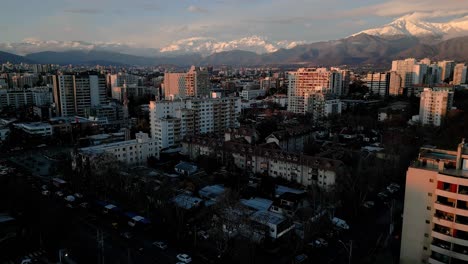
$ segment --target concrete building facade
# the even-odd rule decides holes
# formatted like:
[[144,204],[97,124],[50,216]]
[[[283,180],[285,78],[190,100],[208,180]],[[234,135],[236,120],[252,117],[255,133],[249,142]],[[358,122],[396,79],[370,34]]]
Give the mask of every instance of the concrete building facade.
[[421,148],[418,159],[411,165],[407,172],[401,249],[400,258],[400,264],[421,263],[430,263],[434,264],[449,263],[453,264],[468,263],[468,147],[463,140],[455,151],[430,148]]

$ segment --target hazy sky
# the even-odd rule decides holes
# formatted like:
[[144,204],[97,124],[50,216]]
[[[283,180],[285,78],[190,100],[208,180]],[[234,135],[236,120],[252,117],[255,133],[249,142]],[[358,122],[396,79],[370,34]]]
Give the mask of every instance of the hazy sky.
[[229,40],[252,35],[264,36],[271,40],[304,40],[308,42],[341,38],[362,30],[382,25],[402,15],[414,12],[419,16],[434,19],[454,15],[460,16],[468,14],[468,0],[269,0],[172,0],[166,1],[156,0],[0,0],[0,42],[18,42],[27,38],[46,40],[72,40],[134,43],[140,46],[151,47],[161,47],[173,41],[191,37],[211,37],[221,40]]

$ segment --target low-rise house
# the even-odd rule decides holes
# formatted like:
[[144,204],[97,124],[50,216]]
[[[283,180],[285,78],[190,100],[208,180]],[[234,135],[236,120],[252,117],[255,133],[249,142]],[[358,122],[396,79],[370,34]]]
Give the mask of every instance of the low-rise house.
[[175,170],[178,174],[182,175],[189,176],[193,175],[198,169],[199,168],[195,165],[190,163],[185,162],[181,162],[175,166]]
[[283,236],[289,232],[294,229],[294,223],[288,218],[276,213],[268,211],[258,211],[252,214],[250,218],[254,224],[254,233],[261,239],[267,236],[273,239],[277,239]]
[[257,131],[253,128],[247,127],[242,127],[238,128],[230,128],[226,130],[225,134],[224,141],[229,141],[237,139],[244,139],[247,143],[251,144],[255,144],[259,139],[259,135]]
[[225,193],[225,189],[224,186],[220,185],[209,185],[211,186],[206,186],[199,190],[199,196],[202,198],[213,201],[217,201],[219,197],[223,195]]
[[301,127],[294,128],[290,128],[283,130],[274,132],[265,138],[267,143],[276,143],[282,150],[292,152],[302,152],[306,144],[313,141],[314,137],[313,136],[313,131],[311,128]]
[[203,204],[203,200],[197,197],[187,194],[180,194],[173,198],[173,200],[174,204],[178,207],[186,210],[190,210],[195,209],[199,207]]

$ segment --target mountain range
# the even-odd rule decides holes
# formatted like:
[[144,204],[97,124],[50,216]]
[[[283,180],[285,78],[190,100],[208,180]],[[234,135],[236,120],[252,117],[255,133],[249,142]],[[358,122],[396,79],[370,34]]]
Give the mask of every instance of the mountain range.
[[407,15],[381,27],[365,30],[343,39],[306,44],[300,41],[281,41],[273,42],[258,36],[254,36],[228,41],[218,41],[212,38],[193,38],[180,40],[159,49],[138,47],[132,44],[112,43],[90,43],[79,41],[43,41],[31,39],[18,43],[0,43],[0,63],[8,61],[13,62],[59,64],[100,65],[189,65],[193,64],[230,65],[295,64],[328,65],[358,64],[369,63],[373,64],[380,63],[385,64],[396,58],[414,57],[421,58],[468,60],[468,16],[443,23],[438,23],[423,21],[411,15]]

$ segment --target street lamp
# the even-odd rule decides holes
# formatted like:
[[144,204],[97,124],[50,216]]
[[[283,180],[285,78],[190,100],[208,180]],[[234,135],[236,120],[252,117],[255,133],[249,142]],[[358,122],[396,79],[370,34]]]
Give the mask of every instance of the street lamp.
[[65,249],[60,249],[58,253],[59,253],[59,263],[62,263],[62,257],[68,257],[68,254]]
[[348,253],[348,263],[351,264],[352,254],[352,245],[353,241],[351,239],[349,242],[349,249],[347,245],[347,244],[340,240],[337,241],[340,242]]

